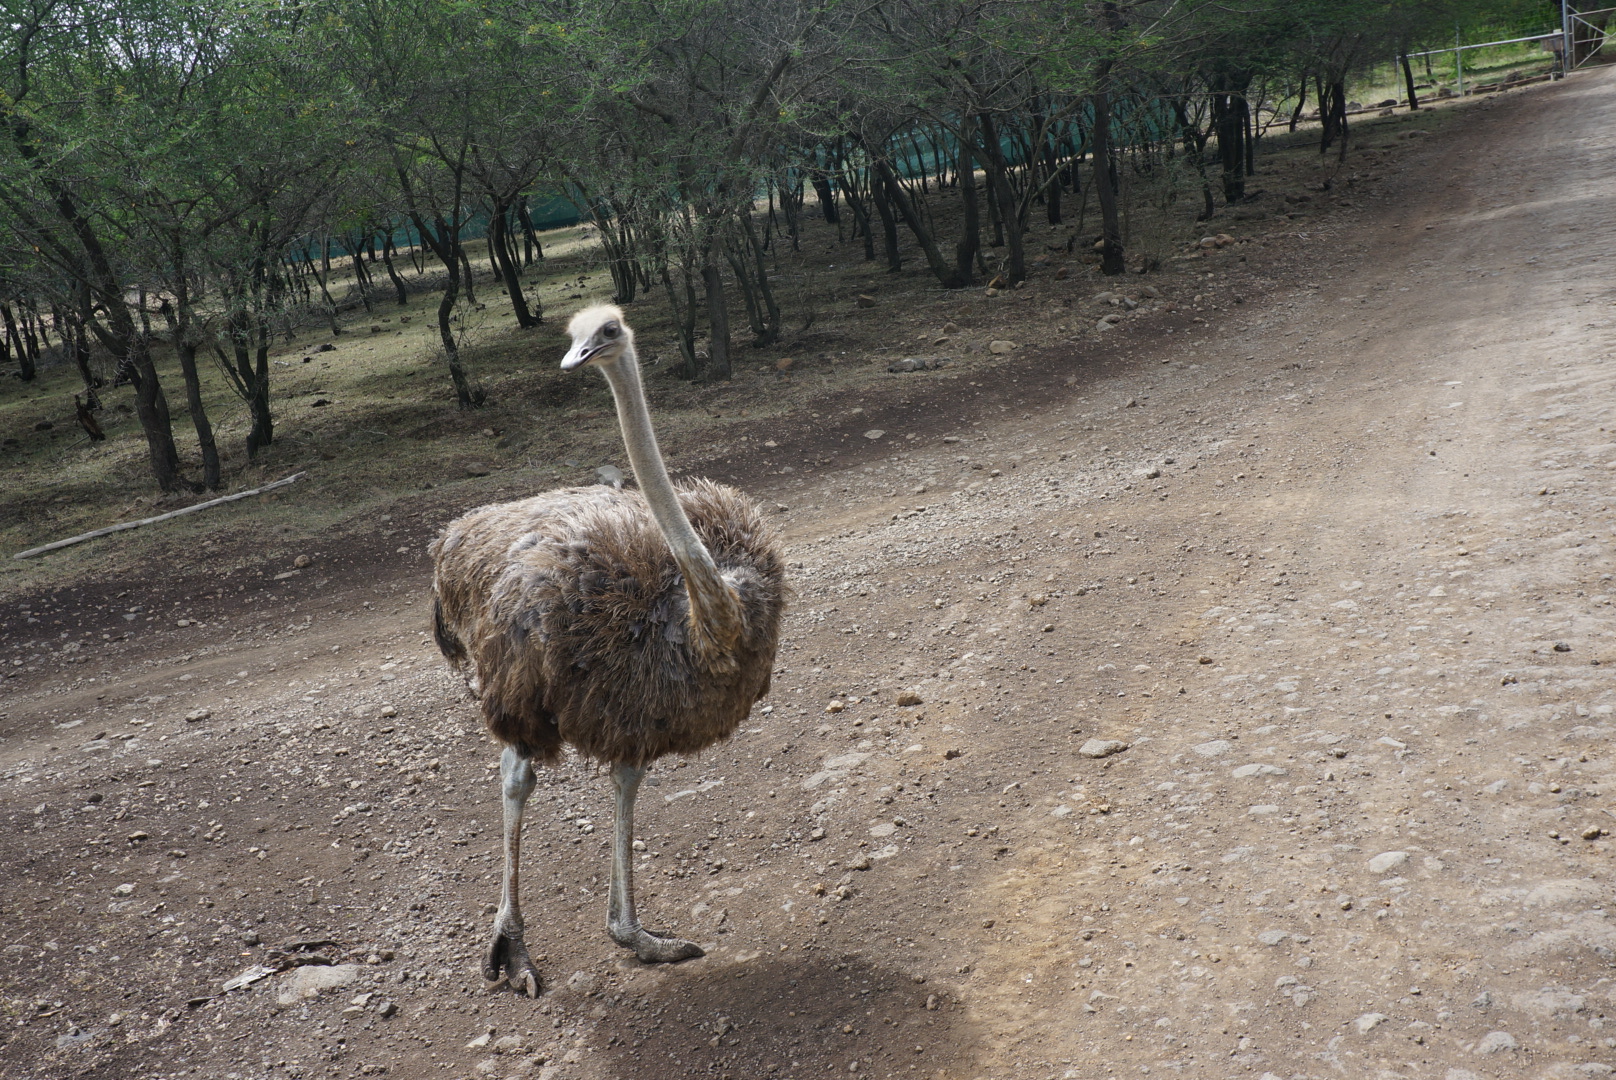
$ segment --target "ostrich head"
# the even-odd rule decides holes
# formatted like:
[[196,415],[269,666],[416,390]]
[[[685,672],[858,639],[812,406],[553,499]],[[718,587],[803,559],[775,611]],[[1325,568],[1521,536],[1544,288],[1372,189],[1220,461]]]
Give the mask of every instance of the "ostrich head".
[[624,321],[622,310],[614,305],[596,305],[582,310],[573,316],[568,325],[568,332],[573,344],[561,362],[562,371],[569,371],[587,364],[614,365],[626,354],[632,354],[633,332]]

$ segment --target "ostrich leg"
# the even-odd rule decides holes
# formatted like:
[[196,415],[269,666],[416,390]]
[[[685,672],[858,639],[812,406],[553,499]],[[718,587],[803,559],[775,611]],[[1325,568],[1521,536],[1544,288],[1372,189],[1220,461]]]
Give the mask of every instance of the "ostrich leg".
[[519,904],[519,875],[521,820],[525,804],[536,783],[535,773],[529,760],[507,746],[500,757],[503,805],[504,870],[500,903],[494,926],[494,935],[485,956],[483,973],[486,980],[494,986],[506,981],[516,991],[537,998],[541,981],[524,944],[524,923]]
[[652,933],[642,928],[637,917],[633,895],[632,843],[634,802],[645,770],[619,763],[611,767],[615,796],[615,814],[611,874],[608,899],[608,930],[613,940],[634,950],[638,957],[644,962],[673,962],[705,955],[703,950],[693,942]]

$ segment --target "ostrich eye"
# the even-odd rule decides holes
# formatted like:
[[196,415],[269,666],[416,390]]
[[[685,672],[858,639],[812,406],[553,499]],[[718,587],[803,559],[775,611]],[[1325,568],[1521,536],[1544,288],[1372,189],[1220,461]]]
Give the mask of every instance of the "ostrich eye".
[[611,322],[604,325],[602,329],[602,336],[608,339],[614,339],[619,336],[620,330],[618,324]]

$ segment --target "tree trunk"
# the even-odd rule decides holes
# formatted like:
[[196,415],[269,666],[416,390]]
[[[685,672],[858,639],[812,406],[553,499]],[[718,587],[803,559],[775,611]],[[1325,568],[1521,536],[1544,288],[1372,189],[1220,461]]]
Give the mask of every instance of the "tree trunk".
[[1001,241],[1008,246],[1008,274],[1012,284],[1025,280],[1025,258],[1021,217],[1008,177],[1008,166],[1004,158],[997,127],[990,116],[984,114],[979,117],[981,132],[982,158],[990,202],[998,207],[998,219],[1002,228]]
[[896,207],[918,242],[930,268],[944,288],[958,288],[966,284],[958,276],[954,267],[944,258],[929,228],[920,215],[886,160],[879,157],[876,161],[877,181],[888,193],[892,205]]
[[7,338],[14,343],[14,350],[20,365],[20,378],[25,382],[31,382],[36,376],[36,366],[21,336],[17,322],[9,305],[0,304],[0,317],[3,317]]
[[1213,187],[1206,171],[1204,158],[1205,140],[1189,118],[1186,100],[1182,98],[1173,99],[1173,106],[1180,129],[1185,155],[1190,158],[1199,177],[1203,199],[1203,212],[1197,217],[1198,221],[1209,220],[1215,216],[1216,208]]
[[897,273],[901,271],[902,264],[898,246],[898,237],[895,220],[889,201],[888,186],[875,174],[871,180],[872,198],[883,228],[883,248],[888,267],[888,272]]
[[503,280],[515,314],[519,327],[525,329],[541,325],[542,319],[531,314],[524,295],[517,269],[506,242],[506,226],[509,204],[495,202],[490,218],[488,245],[496,271]]
[[821,169],[815,169],[812,174],[812,184],[818,196],[824,220],[829,224],[835,224],[839,223],[839,218],[834,189],[826,172]]
[[686,377],[694,382],[701,374],[695,348],[696,309],[697,305],[694,287],[691,276],[685,268],[681,267],[682,290],[676,290],[668,267],[665,260],[660,269],[660,275],[674,314],[680,352],[685,362]]
[[148,444],[148,458],[155,478],[163,492],[175,492],[186,486],[180,474],[177,450],[173,441],[172,428],[166,397],[162,390],[145,340],[133,332],[133,325],[126,315],[124,321],[128,322],[124,361],[129,367],[136,397],[136,411]]
[[781,325],[780,311],[768,277],[764,248],[758,236],[750,212],[743,211],[741,216],[743,228],[750,245],[755,266],[756,277],[764,311],[765,332],[755,344],[761,347],[778,341]]
[[437,310],[437,323],[459,409],[481,407],[485,396],[480,389],[474,392],[466,378],[452,324],[452,318],[460,290],[464,256],[457,237],[458,226],[452,228],[441,216],[434,219],[435,231],[429,231],[420,217],[412,211],[411,216],[423,244],[430,247],[447,271],[447,282]]
[[350,255],[357,289],[364,308],[367,314],[372,313],[372,306],[370,297],[371,285],[370,278],[363,262],[362,238],[357,238],[350,244]]
[[[1249,80],[1239,98],[1239,107],[1241,130],[1241,137],[1244,154],[1244,177],[1255,176],[1255,142],[1253,124],[1253,113],[1251,103],[1245,92],[1249,87]],[[1242,197],[1244,194],[1244,186],[1242,182]]]
[[381,255],[387,273],[395,289],[398,306],[407,306],[408,295],[405,283],[402,278],[397,272],[391,257],[393,246],[392,237],[393,231],[390,221],[384,234]]
[[1339,138],[1338,161],[1344,162],[1348,151],[1349,135],[1344,82],[1338,81],[1331,85],[1331,100],[1336,134]]
[[[1050,178],[1045,186],[1046,210],[1046,220],[1049,225],[1059,225],[1063,223],[1062,210],[1062,197],[1063,193],[1057,149],[1054,140],[1048,132],[1043,132],[1040,137],[1040,148],[1043,159],[1043,176]],[[1036,130],[1041,130],[1043,123],[1041,119]]]
[[1308,75],[1305,71],[1301,77],[1297,95],[1297,103],[1289,122],[1289,131],[1294,133],[1305,107],[1308,79]]
[[523,232],[523,254],[524,266],[531,266],[535,260],[544,258],[542,247],[538,240],[528,207],[526,196],[522,196],[518,204],[518,216]]
[[[273,443],[273,418],[270,410],[267,356],[267,328],[246,311],[247,298],[244,293],[236,297],[241,310],[233,313],[228,321],[234,364],[234,381],[245,399],[251,419],[251,427],[245,440],[249,459],[254,458],[259,450]],[[254,340],[262,335],[264,340]]]
[[305,248],[305,257],[309,272],[319,285],[325,304],[333,337],[340,335],[342,331],[337,319],[337,306],[327,288],[326,281],[326,275],[319,272],[313,265],[312,257]]
[[709,351],[710,359],[708,374],[711,379],[728,381],[732,375],[730,356],[730,335],[726,297],[720,268],[713,256],[716,242],[710,238],[702,271],[710,335]]
[[958,140],[955,180],[961,200],[961,236],[955,247],[955,274],[962,288],[974,282],[974,265],[980,252],[980,218],[975,176],[975,163],[972,149],[975,138],[974,124],[968,115],[963,121]]
[[457,228],[452,236],[452,243],[456,257],[460,264],[463,275],[461,286],[465,291],[467,303],[475,305],[477,303],[474,284],[474,272],[464,245],[460,239],[459,232]]
[[1101,63],[1097,85],[1103,87],[1091,96],[1094,119],[1094,129],[1092,134],[1093,184],[1100,205],[1102,224],[1102,273],[1111,276],[1125,272],[1124,250],[1111,164],[1110,104],[1108,86],[1110,61]]
[[1243,131],[1237,93],[1222,87],[1216,89],[1211,98],[1214,125],[1217,137],[1223,194],[1226,204],[1235,204],[1244,200],[1244,150],[1242,144]]
[[1409,111],[1416,111],[1420,108],[1415,87],[1415,82],[1409,59],[1406,53],[1400,56],[1400,61],[1405,80],[1408,97]]
[[72,333],[72,352],[86,392],[92,394],[102,385],[102,380],[94,375],[90,367],[90,349],[86,324],[89,301],[87,291],[81,290],[79,299],[81,307],[86,313],[69,315],[68,326]]
[[862,237],[865,261],[873,261],[875,257],[873,231],[868,208],[849,175],[843,161],[839,173],[839,185],[846,201],[854,216],[855,226],[855,234]]

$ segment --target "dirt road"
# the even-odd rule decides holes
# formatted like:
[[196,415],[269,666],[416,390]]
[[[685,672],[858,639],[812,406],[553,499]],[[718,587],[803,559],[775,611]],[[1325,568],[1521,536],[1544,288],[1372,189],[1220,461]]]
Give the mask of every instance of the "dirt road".
[[[1096,372],[1071,353],[1072,377],[1047,401],[955,380],[927,392],[984,405],[954,430],[886,430],[889,456],[835,474],[785,473],[756,493],[781,506],[798,591],[770,702],[730,747],[656,771],[642,799],[641,901],[649,922],[708,942],[707,958],[667,969],[626,961],[604,936],[608,784],[581,762],[544,774],[528,813],[527,919],[549,983],[538,1003],[484,991],[475,970],[499,876],[494,752],[424,634],[425,572],[342,586],[241,612],[231,645],[153,653],[100,682],[49,673],[4,682],[3,1077],[214,1077],[899,1077],[1579,1077],[1611,1074],[1616,1054],[1610,743],[1616,736],[1609,507],[1616,492],[1612,287],[1603,269],[1616,236],[1608,166],[1616,146],[1616,73],[1603,71],[1481,103],[1434,134],[1332,231],[1280,238],[1241,271],[1276,286],[1220,323],[1139,336],[1132,363]],[[227,599],[223,590],[161,613],[107,594],[93,618],[182,619]],[[315,956],[331,961],[290,968],[225,993],[226,978]],[[39,598],[21,618],[72,618],[73,597]]]

